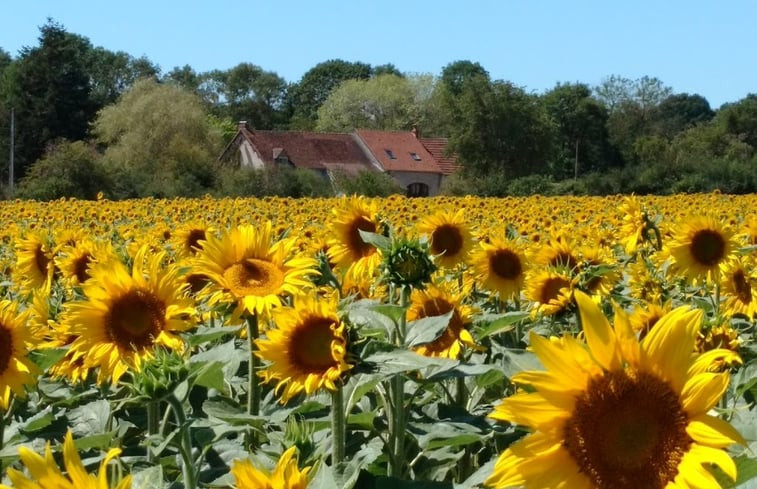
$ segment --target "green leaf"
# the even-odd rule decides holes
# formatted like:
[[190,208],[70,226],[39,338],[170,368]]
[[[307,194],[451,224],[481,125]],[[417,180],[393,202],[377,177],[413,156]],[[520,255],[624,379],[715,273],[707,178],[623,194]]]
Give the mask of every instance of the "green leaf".
[[358,229],[361,238],[364,242],[372,245],[379,249],[382,253],[386,254],[391,248],[391,240],[388,238],[382,235]]
[[70,411],[68,415],[69,420],[73,433],[78,437],[82,437],[98,435],[108,431],[108,421],[111,414],[111,407],[109,402],[101,399],[89,403],[75,408]]
[[365,329],[375,329],[385,331],[389,335],[396,329],[397,323],[389,316],[377,310],[365,308],[349,308],[347,316],[349,321],[358,328]]
[[536,355],[532,352],[520,349],[509,349],[504,352],[504,357],[502,361],[502,369],[507,377],[511,377],[515,374],[520,372],[532,370],[544,370],[543,366]]
[[457,361],[453,361],[449,365],[445,365],[437,367],[432,367],[424,372],[424,381],[434,382],[446,379],[473,376],[478,377],[488,374],[493,371],[498,373],[500,379],[503,375],[500,367],[496,365],[476,364],[465,363]]
[[511,311],[491,318],[492,320],[489,324],[484,327],[479,329],[478,334],[479,339],[492,335],[510,331],[514,329],[514,324],[527,318],[531,315],[525,311]]
[[455,310],[453,309],[446,314],[439,316],[425,317],[408,323],[407,334],[405,340],[405,344],[410,348],[428,344],[439,338],[448,327]]
[[104,450],[111,447],[114,439],[117,433],[116,431],[112,431],[103,433],[95,435],[82,437],[75,439],[75,445],[78,450],[83,451],[94,449]]
[[[754,482],[757,477],[757,460],[756,460],[745,455],[734,458],[736,463],[738,476],[734,487],[747,489],[747,487],[752,488],[757,487],[757,483]],[[750,484],[746,483],[752,481]]]
[[479,429],[472,425],[465,423],[448,422],[440,421],[433,424],[423,425],[416,425],[427,433],[418,437],[418,444],[424,450],[429,450],[445,446],[458,446],[471,444],[481,440],[484,436]]
[[418,370],[429,367],[436,366],[444,366],[453,362],[447,359],[426,357],[404,349],[397,349],[389,352],[381,352],[373,354],[365,358],[364,362],[368,364],[374,364],[378,374],[382,375],[386,378],[401,373]]
[[32,351],[29,355],[30,358],[41,370],[46,371],[61,360],[65,355],[68,349],[64,348],[52,348],[40,350]]
[[245,325],[240,325],[236,327],[221,326],[219,327],[212,327],[202,326],[195,329],[189,337],[188,340],[189,345],[193,347],[204,343],[208,343],[232,334],[236,335]]
[[150,468],[132,473],[132,480],[131,489],[164,489],[167,485],[163,479],[163,470],[161,465],[157,464]]
[[206,400],[203,404],[202,409],[209,417],[213,417],[230,424],[234,426],[252,426],[260,429],[265,423],[265,418],[249,414],[242,408],[234,405],[227,401],[219,400]]
[[214,389],[228,395],[223,368],[224,364],[220,362],[216,361],[215,362],[209,363],[205,362],[192,364],[190,371],[190,375],[195,379],[192,384]]
[[25,423],[19,426],[19,430],[26,433],[33,433],[42,429],[50,425],[54,421],[55,417],[52,412],[51,406],[47,406],[44,410],[28,418]]

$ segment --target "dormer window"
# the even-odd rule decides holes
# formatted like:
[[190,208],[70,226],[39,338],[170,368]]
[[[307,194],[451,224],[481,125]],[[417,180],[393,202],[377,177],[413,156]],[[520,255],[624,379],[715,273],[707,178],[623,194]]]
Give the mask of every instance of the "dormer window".
[[415,161],[421,161],[421,157],[418,154],[414,152],[410,152],[410,154],[411,158]]
[[386,152],[387,157],[393,160],[397,158],[396,157],[392,151],[393,150],[387,149],[385,149],[385,154]]

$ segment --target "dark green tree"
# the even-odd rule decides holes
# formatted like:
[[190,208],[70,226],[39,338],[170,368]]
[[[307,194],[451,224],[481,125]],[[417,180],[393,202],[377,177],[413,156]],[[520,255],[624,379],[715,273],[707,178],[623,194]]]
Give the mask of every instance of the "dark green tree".
[[264,70],[260,67],[251,63],[241,63],[226,71],[214,71],[210,76],[215,77],[219,101],[216,106],[216,112],[220,117],[235,120],[246,120],[249,125],[257,129],[271,129],[281,127],[287,124],[289,118],[284,102],[287,91],[287,82],[276,73]]
[[671,95],[663,100],[653,110],[651,115],[653,131],[663,137],[670,139],[682,131],[699,124],[708,122],[714,117],[715,113],[706,99],[700,95],[683,93]]
[[321,62],[305,73],[299,82],[292,86],[289,92],[289,104],[294,112],[290,124],[292,129],[312,130],[315,126],[317,119],[317,111],[333,90],[344,81],[354,79],[367,79],[371,77],[372,70],[370,65],[362,62],[350,62],[338,59]]
[[608,119],[608,114],[604,106],[591,96],[591,89],[586,84],[559,84],[542,96],[543,104],[555,128],[555,139],[552,174],[557,180],[572,176],[576,179],[580,173],[603,170],[612,160],[606,124]]
[[47,145],[61,138],[73,141],[85,139],[88,134],[88,127],[96,112],[97,106],[91,98],[92,85],[87,68],[87,56],[92,47],[86,39],[68,32],[59,24],[49,19],[40,29],[39,46],[23,48],[17,60],[4,70],[1,99],[4,107],[15,109],[16,131],[16,177],[22,177],[30,165],[44,154]]
[[118,97],[134,84],[138,79],[143,78],[157,77],[160,72],[160,68],[145,57],[135,58],[122,51],[114,52],[101,47],[96,47],[88,51],[86,58],[87,71],[91,80],[91,97],[98,110],[116,101]]
[[479,176],[499,174],[511,178],[547,171],[547,163],[551,152],[553,131],[549,116],[537,97],[526,93],[523,89],[505,81],[490,82],[487,76],[476,75],[465,82],[460,93],[456,96],[446,90],[443,98],[444,112],[448,121],[450,149],[457,154],[467,175]]
[[0,76],[2,76],[2,74],[5,68],[10,65],[13,60],[12,56],[6,51],[0,47]]
[[466,60],[458,60],[447,65],[443,68],[440,79],[441,85],[450,93],[455,97],[461,94],[467,82],[482,77],[489,81],[489,73],[479,63]]
[[757,150],[757,94],[750,93],[744,98],[736,102],[723,105],[716,115],[715,122],[724,128],[730,134],[736,136]]

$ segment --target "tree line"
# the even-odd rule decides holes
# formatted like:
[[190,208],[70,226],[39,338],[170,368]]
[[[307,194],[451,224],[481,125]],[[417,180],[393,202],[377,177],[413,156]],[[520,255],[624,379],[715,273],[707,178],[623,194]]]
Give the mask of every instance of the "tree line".
[[[438,75],[401,73],[392,63],[378,66],[335,59],[318,63],[294,83],[247,61],[226,70],[198,72],[188,65],[165,72],[148,58],[108,50],[50,20],[41,27],[37,46],[23,48],[16,57],[0,49],[0,163],[10,158],[11,111],[14,119],[14,197],[55,198],[62,196],[92,198],[100,191],[112,198],[214,194],[223,195],[327,195],[332,189],[306,172],[252,172],[218,166],[217,156],[235,132],[236,121],[245,120],[256,129],[351,131],[355,128],[394,130],[418,129],[422,136],[446,137],[463,170],[445,181],[444,192],[486,195],[520,195],[534,192],[592,194],[625,192],[660,193],[720,190],[735,193],[757,191],[757,93],[715,109],[699,94],[676,93],[656,77],[629,79],[613,74],[594,87],[581,82],[561,83],[543,93],[534,93],[509,81],[493,79],[480,63],[466,60],[450,62]],[[350,189],[375,195],[399,190],[387,178],[363,176],[359,181],[342,182]],[[9,166],[0,164],[0,179],[8,183]]]

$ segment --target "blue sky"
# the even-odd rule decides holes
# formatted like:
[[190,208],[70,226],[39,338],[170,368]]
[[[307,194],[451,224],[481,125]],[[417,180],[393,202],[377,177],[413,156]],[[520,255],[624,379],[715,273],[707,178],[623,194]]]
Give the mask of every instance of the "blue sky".
[[251,62],[294,82],[317,63],[334,58],[377,64],[392,63],[404,72],[437,74],[451,61],[466,59],[481,63],[495,79],[508,80],[538,94],[560,82],[582,82],[593,86],[612,73],[634,79],[645,75],[658,77],[676,92],[697,93],[706,97],[714,108],[757,91],[757,37],[754,25],[757,15],[757,2],[752,0],[714,1],[646,0],[618,1],[570,0],[455,0],[344,0],[212,1],[134,0],[119,2],[84,0],[28,0],[24,2],[4,2],[0,16],[0,46],[15,56],[21,47],[37,45],[38,29],[51,16],[69,31],[88,37],[94,45],[125,51],[134,56],[145,55],[166,70],[188,64],[198,71],[229,68],[241,62]]

